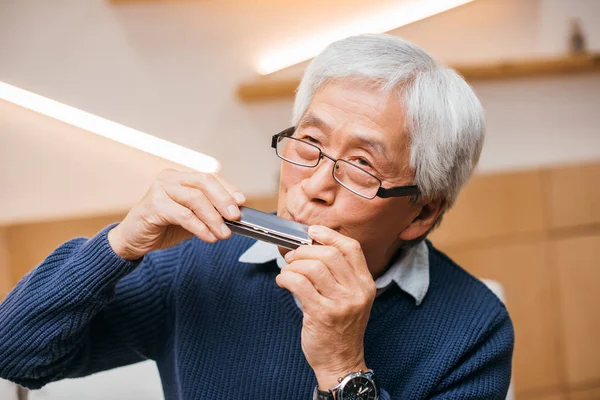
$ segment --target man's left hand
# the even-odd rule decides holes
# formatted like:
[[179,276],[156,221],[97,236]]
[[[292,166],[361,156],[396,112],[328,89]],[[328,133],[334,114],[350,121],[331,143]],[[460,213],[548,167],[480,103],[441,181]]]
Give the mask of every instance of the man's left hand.
[[285,257],[288,264],[276,278],[277,284],[293,293],[300,302],[303,312],[303,325],[301,337],[301,345],[306,358],[315,373],[319,386],[323,390],[330,389],[337,384],[337,378],[345,375],[350,371],[367,370],[364,358],[364,336],[370,313],[376,292],[376,287],[359,243],[355,240],[323,226],[311,226],[309,233],[314,240],[323,245],[302,246],[294,251],[287,253]]

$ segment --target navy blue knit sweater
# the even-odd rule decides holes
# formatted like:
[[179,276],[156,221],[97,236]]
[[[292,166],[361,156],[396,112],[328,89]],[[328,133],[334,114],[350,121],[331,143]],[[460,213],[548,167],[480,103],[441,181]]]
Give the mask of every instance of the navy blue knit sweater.
[[[277,286],[274,280],[279,271],[275,262],[256,265],[237,262],[240,255],[253,244],[252,240],[236,235],[226,241],[208,245],[195,238],[168,250],[150,253],[138,262],[125,262],[113,252],[107,240],[108,227],[92,239],[75,239],[59,247],[39,266],[25,277],[0,305],[0,376],[30,388],[39,388],[52,381],[85,375],[151,358],[157,362],[166,399],[311,399],[316,379],[302,352],[300,342],[302,314],[290,292]],[[416,306],[413,298],[395,286],[375,299],[365,337],[366,364],[375,371],[383,399],[504,399],[509,385],[513,344],[513,329],[505,307],[486,287],[428,244],[430,256],[430,290],[420,306]]]

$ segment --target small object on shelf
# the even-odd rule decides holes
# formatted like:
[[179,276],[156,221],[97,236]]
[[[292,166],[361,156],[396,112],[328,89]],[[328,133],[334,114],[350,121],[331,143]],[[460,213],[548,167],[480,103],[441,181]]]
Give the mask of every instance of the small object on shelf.
[[587,53],[586,46],[586,40],[582,30],[581,23],[578,18],[571,19],[571,31],[569,41],[569,49],[570,53],[574,55],[578,55]]

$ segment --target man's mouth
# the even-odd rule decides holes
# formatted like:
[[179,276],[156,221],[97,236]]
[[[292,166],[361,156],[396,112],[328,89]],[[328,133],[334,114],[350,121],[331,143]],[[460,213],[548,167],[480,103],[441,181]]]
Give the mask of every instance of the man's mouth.
[[328,225],[328,224],[316,221],[310,222],[309,223],[310,219],[308,218],[297,217],[294,215],[288,210],[286,210],[286,215],[283,217],[285,218],[295,222],[301,223],[305,225],[311,226],[312,225],[320,225],[328,227],[331,229],[339,232],[341,228],[337,227],[333,227]]

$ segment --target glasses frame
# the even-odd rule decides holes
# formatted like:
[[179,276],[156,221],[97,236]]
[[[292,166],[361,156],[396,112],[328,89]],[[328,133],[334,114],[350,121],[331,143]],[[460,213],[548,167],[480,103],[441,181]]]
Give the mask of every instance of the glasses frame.
[[[334,162],[334,165],[332,169],[332,175],[335,181],[351,192],[366,199],[372,199],[376,197],[385,198],[411,196],[416,196],[420,194],[420,191],[417,185],[411,185],[399,186],[388,188],[383,188],[381,180],[369,172],[345,160],[337,159],[325,153],[316,145],[300,139],[291,137],[296,132],[296,127],[290,127],[272,136],[271,143],[271,147],[275,149],[276,155],[283,160],[292,164],[297,165],[302,167],[313,168],[317,167],[320,162],[323,158],[327,158]],[[339,181],[335,175],[335,169],[339,162],[347,163],[369,175],[379,182],[379,188],[374,196],[367,196],[356,191],[348,187],[343,183]],[[319,156],[314,166],[297,163],[289,160],[280,155],[277,151],[277,144],[280,137],[284,137],[301,142],[316,148],[319,152]]]

